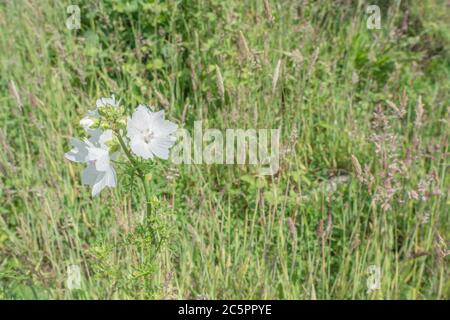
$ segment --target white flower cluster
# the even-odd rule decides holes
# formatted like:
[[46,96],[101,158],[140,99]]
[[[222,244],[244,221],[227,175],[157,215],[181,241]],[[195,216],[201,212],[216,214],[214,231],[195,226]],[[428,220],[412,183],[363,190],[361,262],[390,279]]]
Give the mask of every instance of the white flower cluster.
[[[110,145],[114,138],[114,133],[122,135],[123,129],[116,131],[109,129],[93,128],[96,122],[101,116],[101,112],[102,108],[109,107],[115,109],[119,108],[119,103],[113,95],[111,98],[102,98],[97,100],[96,105],[96,109],[87,113],[80,122],[80,124],[89,136],[83,140],[72,138],[71,143],[74,147],[64,155],[66,159],[80,163],[86,163],[87,165],[82,174],[82,183],[92,187],[92,196],[96,196],[106,187],[115,187],[117,183],[116,172],[112,162],[118,157],[118,152],[110,153]],[[146,105],[139,105],[127,122],[126,129],[126,136],[129,140],[129,146],[133,154],[144,159],[152,159],[156,157],[167,160],[169,156],[169,149],[173,146],[175,139],[173,135],[177,129],[177,125],[169,121],[164,119],[164,111],[152,112]]]

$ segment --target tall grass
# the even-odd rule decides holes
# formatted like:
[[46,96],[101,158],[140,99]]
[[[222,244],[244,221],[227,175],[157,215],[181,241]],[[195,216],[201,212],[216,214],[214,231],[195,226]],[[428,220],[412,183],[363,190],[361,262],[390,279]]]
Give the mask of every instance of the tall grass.
[[[81,1],[82,30],[70,30],[65,27],[67,1],[3,1],[0,5],[0,147],[0,298],[110,298],[367,299],[448,299],[450,291],[448,272],[449,204],[448,193],[450,36],[446,1],[377,1],[382,11],[382,30],[367,30],[365,1],[230,1],[208,0],[155,2],[149,1]],[[162,252],[156,256],[148,244],[149,232],[139,224],[144,211],[139,206],[143,190],[109,189],[93,200],[87,188],[79,184],[79,168],[63,160],[69,137],[76,134],[78,118],[93,106],[96,98],[113,93],[127,101],[129,110],[142,101],[166,109],[167,117],[192,131],[194,120],[202,120],[207,128],[282,128],[282,151],[280,171],[275,176],[259,177],[254,166],[196,165],[170,165],[163,177],[152,177],[157,183],[158,216],[166,238]],[[82,289],[69,290],[66,285],[68,265],[80,265],[82,272]],[[367,281],[371,279],[370,265],[380,269],[380,289],[368,292]]]

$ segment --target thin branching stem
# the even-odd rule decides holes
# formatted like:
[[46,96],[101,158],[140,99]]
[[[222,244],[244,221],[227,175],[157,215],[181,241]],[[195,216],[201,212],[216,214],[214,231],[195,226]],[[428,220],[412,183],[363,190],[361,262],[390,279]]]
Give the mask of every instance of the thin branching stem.
[[151,217],[152,211],[150,195],[150,187],[144,173],[139,166],[136,160],[127,147],[120,133],[121,132],[116,132],[116,135],[121,146],[130,162],[134,167],[138,173],[138,175],[141,180],[143,184],[145,194],[146,202],[146,216],[144,217],[144,221],[149,221],[147,220]]

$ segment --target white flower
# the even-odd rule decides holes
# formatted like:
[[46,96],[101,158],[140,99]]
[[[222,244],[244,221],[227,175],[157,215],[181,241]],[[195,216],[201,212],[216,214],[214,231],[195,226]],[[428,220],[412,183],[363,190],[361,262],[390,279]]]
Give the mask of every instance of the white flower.
[[116,101],[114,94],[113,96],[112,94],[111,98],[104,98],[106,97],[101,98],[96,101],[96,105],[97,109],[108,105],[110,106],[117,107],[119,106],[119,101]]
[[86,115],[80,120],[80,125],[86,130],[88,130],[94,123],[94,119],[98,118],[99,116],[97,109],[92,111],[88,111]]
[[75,162],[82,163],[86,162],[88,151],[86,142],[75,138],[71,138],[71,143],[73,146],[73,150],[72,148],[69,152],[65,153],[65,158],[71,161]]
[[113,138],[113,133],[111,129],[103,131],[102,130],[98,128],[96,129],[91,129],[87,132],[90,134],[89,142],[90,142],[95,146],[99,146],[106,145],[107,142],[112,140]]
[[[64,155],[69,160],[76,162],[87,163],[88,165],[83,172],[82,177],[82,184],[86,184],[92,186],[92,196],[95,196],[107,186],[115,188],[117,179],[114,168],[111,164],[109,152],[106,142],[112,139],[112,130],[107,130],[103,132],[99,129],[89,130],[91,137],[83,141],[76,139],[71,139],[71,142],[74,148]],[[111,157],[114,158],[115,154]]]
[[173,146],[175,139],[172,135],[177,130],[177,125],[174,123],[164,119],[164,111],[154,112],[150,111],[145,105],[139,105],[133,114],[131,118],[128,119],[127,128],[127,136],[130,140],[130,147],[133,153],[146,159],[152,159],[156,156],[162,159],[168,159],[169,155],[169,149]]
[[82,177],[82,184],[88,185],[92,187],[92,191],[91,193],[93,197],[100,193],[107,186],[111,187],[115,187],[117,180],[115,170],[111,165],[108,171],[97,171],[94,164],[90,162],[83,172]]
[[112,130],[107,130],[103,132],[101,129],[89,129],[88,132],[91,136],[90,138],[83,141],[75,138],[71,138],[71,143],[74,147],[70,151],[65,154],[65,158],[71,161],[80,163],[84,163],[88,161],[87,157],[88,155],[88,150],[89,144],[95,146],[99,147],[103,145],[108,141],[112,140]]
[[87,156],[88,164],[87,168],[83,171],[82,178],[82,184],[86,184],[92,186],[92,196],[95,196],[107,186],[111,187],[115,187],[117,179],[116,177],[116,173],[113,166],[111,164],[109,152],[107,147],[104,143],[99,147],[95,146],[87,140],[88,148],[88,154]]
[[80,120],[80,125],[86,130],[88,130],[94,123],[94,119],[97,119],[99,116],[98,109],[107,106],[111,106],[115,108],[119,107],[119,101],[116,101],[115,97],[113,94],[110,98],[106,98],[106,97],[101,98],[96,101],[96,109],[94,110],[89,110],[85,116]]

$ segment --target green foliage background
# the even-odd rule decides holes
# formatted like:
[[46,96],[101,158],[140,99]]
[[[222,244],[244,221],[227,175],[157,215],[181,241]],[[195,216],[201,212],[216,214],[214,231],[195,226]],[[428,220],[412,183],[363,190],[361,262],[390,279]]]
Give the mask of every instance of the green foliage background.
[[[119,299],[177,298],[296,299],[449,299],[450,288],[447,250],[449,235],[448,167],[450,62],[449,8],[446,1],[269,1],[270,15],[263,1],[175,0],[42,1],[4,0],[0,4],[0,297],[27,299]],[[259,178],[255,166],[194,165],[168,166],[160,177],[151,177],[155,183],[155,203],[166,240],[161,255],[153,255],[149,231],[141,225],[143,191],[137,187],[131,195],[126,189],[107,190],[93,200],[87,187],[79,185],[81,168],[63,159],[70,137],[78,134],[78,119],[94,105],[96,98],[114,93],[131,112],[138,103],[149,103],[165,109],[167,118],[192,131],[194,120],[202,120],[207,128],[281,128],[283,151],[278,174]],[[74,264],[82,268],[82,288],[70,291],[66,287],[67,267]],[[78,4],[81,10],[81,30],[71,30],[66,27],[67,5]],[[378,4],[381,9],[381,30],[367,30],[367,5]],[[367,293],[368,267],[374,265],[381,269],[381,289]],[[373,137],[395,136],[395,151],[386,139],[381,146],[392,153],[380,158]],[[369,185],[361,181],[352,154],[374,179]],[[378,202],[377,192],[388,193],[393,189],[387,210]],[[217,66],[223,78],[224,97],[218,88]],[[373,123],[380,114],[386,125],[374,129]],[[426,190],[420,190],[420,181],[433,177]],[[274,85],[277,62],[281,61],[278,78]],[[402,172],[392,169],[395,164],[403,167]],[[395,113],[404,106],[403,118]]]

